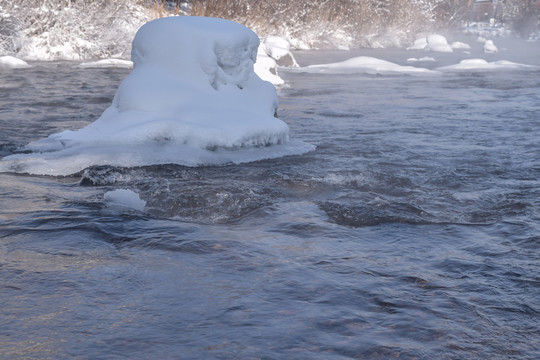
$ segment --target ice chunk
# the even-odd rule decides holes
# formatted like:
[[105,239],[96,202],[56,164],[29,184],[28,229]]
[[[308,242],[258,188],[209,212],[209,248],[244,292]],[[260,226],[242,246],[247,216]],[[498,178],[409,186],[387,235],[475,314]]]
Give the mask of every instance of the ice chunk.
[[31,66],[28,63],[23,60],[16,58],[12,56],[0,56],[0,69],[1,67],[12,68],[26,68]]
[[253,70],[260,39],[251,30],[235,22],[213,18],[180,16],[153,20],[140,28],[133,41],[132,52],[133,70],[119,87],[111,105],[96,121],[79,130],[68,130],[30,144],[26,148],[34,153],[8,156],[0,164],[0,171],[13,171],[40,174],[63,175],[72,174],[92,165],[135,166],[170,163],[193,166],[208,164],[238,163],[312,151],[314,146],[297,141],[289,143],[289,127],[276,117],[278,101],[274,86],[258,77]]
[[140,199],[139,194],[133,191],[126,189],[116,189],[118,190],[109,191],[104,194],[104,199],[106,203],[110,206],[119,206],[129,208],[140,211],[143,211],[146,204],[145,200]]

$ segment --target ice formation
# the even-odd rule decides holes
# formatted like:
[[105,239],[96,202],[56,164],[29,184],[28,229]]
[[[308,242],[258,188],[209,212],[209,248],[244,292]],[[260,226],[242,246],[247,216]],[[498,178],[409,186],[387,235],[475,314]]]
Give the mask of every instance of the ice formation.
[[31,66],[26,62],[25,61],[12,56],[0,56],[0,69],[1,67],[12,68],[26,68]]
[[432,34],[427,37],[427,47],[426,49],[431,51],[438,52],[453,52],[453,51],[452,47],[448,44],[447,40],[444,36],[437,34]]
[[487,40],[485,43],[483,48],[485,53],[497,53],[498,51],[498,49],[492,40]]
[[116,59],[103,59],[95,61],[87,62],[82,63],[77,66],[83,68],[126,68],[130,69],[133,68],[133,62],[131,61],[120,59]]
[[155,164],[173,163],[190,166],[209,164],[238,163],[307,152],[314,149],[312,145],[297,141],[290,142],[288,125],[276,117],[278,102],[275,88],[255,74],[253,69],[259,43],[257,35],[240,24],[222,19],[183,16],[157,19],[141,26],[133,41],[132,52],[133,70],[119,87],[112,104],[96,121],[79,130],[68,130],[29,144],[25,148],[33,153],[12,155],[1,160],[0,171],[14,171],[38,174],[65,175],[78,172],[91,165],[136,166]]
[[104,199],[108,206],[118,206],[132,209],[140,211],[143,211],[145,206],[146,206],[146,202],[140,198],[139,194],[133,191],[126,189],[118,189],[106,192],[104,195]]
[[336,63],[312,65],[307,67],[303,67],[299,68],[299,71],[315,73],[329,73],[333,74],[346,73],[361,73],[385,75],[414,74],[431,74],[436,72],[423,68],[408,66],[403,66],[387,61],[371,57],[361,56]]
[[539,68],[536,66],[516,63],[504,60],[489,62],[483,59],[465,59],[467,60],[462,60],[459,64],[441,67],[436,70],[447,71],[474,70],[478,71],[487,70],[533,70],[533,69],[537,70]]

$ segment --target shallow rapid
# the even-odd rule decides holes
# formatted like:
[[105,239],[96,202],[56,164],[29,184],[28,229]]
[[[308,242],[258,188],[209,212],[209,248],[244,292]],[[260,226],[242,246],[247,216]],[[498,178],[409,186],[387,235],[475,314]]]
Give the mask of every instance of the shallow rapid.
[[[317,146],[315,152],[230,166],[185,167],[174,164],[129,168],[97,166],[67,177],[37,176],[0,172],[0,289],[1,316],[0,347],[3,358],[82,358],[275,359],[418,358],[422,359],[499,358],[534,359],[540,357],[537,339],[540,329],[540,185],[540,71],[520,68],[480,71],[476,69],[415,76],[407,74],[318,73],[279,69],[287,84],[279,89],[279,116],[290,128],[291,137]],[[18,153],[20,146],[66,129],[80,129],[97,118],[109,106],[120,82],[129,74],[129,69],[81,69],[71,62],[33,63],[29,69],[0,69],[0,157]],[[419,65],[432,70],[480,57],[490,62],[505,60],[539,66],[538,44],[525,44],[522,54],[499,42],[499,54],[429,53],[437,62]],[[411,67],[406,58],[426,56],[422,51],[365,50],[346,52],[307,51],[294,53],[301,66],[336,63],[358,56],[368,56]],[[122,188],[140,196],[145,208],[135,208],[105,195]]]

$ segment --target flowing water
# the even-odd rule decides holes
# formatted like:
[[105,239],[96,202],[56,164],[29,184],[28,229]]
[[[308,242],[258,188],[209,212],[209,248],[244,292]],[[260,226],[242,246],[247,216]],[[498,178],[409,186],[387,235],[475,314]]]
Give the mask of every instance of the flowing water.
[[[322,75],[282,70],[288,85],[280,89],[280,117],[291,127],[291,137],[318,145],[312,153],[239,165],[191,168],[173,165],[132,168],[95,167],[69,177],[36,176],[0,173],[0,357],[4,359],[117,358],[142,359],[384,359],[539,358],[540,325],[540,71],[509,71],[454,72],[433,76]],[[28,69],[0,69],[0,156],[8,155],[26,143],[66,129],[77,129],[96,119],[109,104],[127,69],[79,69],[69,62],[35,63]],[[361,53],[404,64],[407,57],[425,55],[397,50],[366,50],[362,52],[299,52],[296,57],[304,64],[343,60]],[[131,189],[147,202],[143,212],[107,203],[103,194],[114,189]],[[507,51],[490,57],[540,65],[540,57]],[[457,63],[465,54],[443,54],[432,67]],[[537,56],[538,44],[526,44]]]

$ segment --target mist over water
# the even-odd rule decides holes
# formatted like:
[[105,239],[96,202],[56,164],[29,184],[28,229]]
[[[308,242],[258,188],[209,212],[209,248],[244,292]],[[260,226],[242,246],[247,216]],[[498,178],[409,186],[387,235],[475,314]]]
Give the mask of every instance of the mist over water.
[[[230,166],[187,167],[169,165],[122,168],[106,166],[90,168],[66,178],[0,173],[0,297],[2,321],[0,349],[6,359],[39,358],[208,358],[335,359],[356,358],[539,358],[540,350],[535,340],[539,329],[540,160],[540,78],[538,70],[457,71],[430,76],[347,74],[322,74],[279,69],[287,85],[278,89],[280,101],[279,115],[290,127],[291,137],[316,145],[316,151],[301,155]],[[75,62],[38,62],[26,69],[0,69],[0,150],[1,157],[12,154],[27,143],[66,129],[78,129],[95,120],[109,105],[120,82],[130,73],[127,69],[80,69]],[[421,65],[431,69],[459,63],[462,59],[510,60],[521,64],[540,65],[536,44],[495,41],[502,51],[488,56],[468,38],[473,47],[472,53],[432,54],[437,62]],[[370,56],[407,66],[406,58],[427,56],[424,51],[374,50],[348,51],[306,51],[294,53],[301,66],[342,61],[355,56]],[[129,207],[129,202],[111,202],[105,194],[118,189],[130,190],[147,203],[142,211]]]

